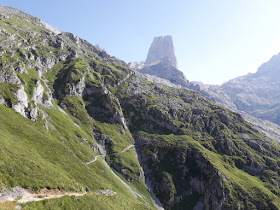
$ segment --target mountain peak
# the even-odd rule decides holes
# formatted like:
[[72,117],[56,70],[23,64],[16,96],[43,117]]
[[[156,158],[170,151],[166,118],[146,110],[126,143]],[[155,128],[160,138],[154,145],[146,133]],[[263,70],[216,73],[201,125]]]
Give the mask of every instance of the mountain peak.
[[27,14],[16,8],[11,7],[7,6],[0,6],[0,14],[3,15],[11,15],[15,17],[20,16],[28,17],[31,18],[40,20],[39,18],[31,16],[32,15]]
[[55,34],[59,34],[63,32],[59,29],[42,21],[40,18],[29,15],[18,9],[6,6],[0,6],[0,16],[5,19],[9,19],[11,17],[15,17],[19,19],[23,19],[27,22],[45,28],[49,30]]
[[178,67],[174,44],[173,45],[173,40],[172,36],[168,35],[164,36],[162,36],[156,37],[154,38],[149,50],[148,55],[146,59],[145,64],[150,64],[157,61],[161,60],[164,57],[168,57],[172,63],[172,64],[175,68],[179,68]]

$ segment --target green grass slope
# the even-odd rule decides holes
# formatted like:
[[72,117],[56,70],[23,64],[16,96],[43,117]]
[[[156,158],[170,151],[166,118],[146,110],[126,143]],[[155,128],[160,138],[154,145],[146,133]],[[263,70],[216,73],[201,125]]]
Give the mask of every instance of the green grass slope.
[[[97,161],[87,166],[65,141],[60,141],[53,135],[46,130],[42,122],[34,122],[23,117],[14,111],[0,104],[0,114],[1,118],[0,123],[0,170],[1,188],[6,187],[11,188],[16,186],[20,186],[24,188],[30,188],[37,190],[44,188],[57,188],[66,191],[74,191],[81,192],[87,187],[92,189],[88,195],[81,198],[63,198],[52,201],[44,201],[32,204],[26,204],[26,209],[47,209],[51,208],[72,209],[90,209],[94,202],[100,201],[99,205],[104,205],[104,209],[118,209],[121,205],[137,209],[144,204],[135,198],[127,188],[116,178],[112,174],[108,168],[101,161]],[[93,193],[101,189],[108,189],[109,188],[118,193],[113,198],[101,198]],[[59,116],[57,112],[55,116]]]

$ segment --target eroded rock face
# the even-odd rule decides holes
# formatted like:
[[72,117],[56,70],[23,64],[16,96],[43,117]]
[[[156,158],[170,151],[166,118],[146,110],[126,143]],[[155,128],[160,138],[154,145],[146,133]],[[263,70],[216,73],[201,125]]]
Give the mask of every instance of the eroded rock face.
[[149,50],[149,52],[145,62],[145,64],[151,64],[154,62],[161,60],[165,56],[169,58],[172,64],[175,68],[178,68],[177,60],[174,46],[172,36],[169,35],[165,36],[155,37],[153,41]]
[[239,110],[245,111],[254,116],[265,120],[269,120],[279,125],[280,121],[279,109],[280,105],[279,95],[280,81],[279,77],[280,71],[280,54],[274,56],[267,62],[261,65],[256,73],[243,76],[234,79],[224,84],[220,87],[226,94],[230,96],[232,100]]
[[4,188],[0,193],[0,202],[13,201],[19,197],[21,197],[28,194],[28,192],[24,189],[18,186],[17,186],[13,188],[9,190],[10,189]]
[[[265,153],[269,156],[277,158],[280,154],[270,146],[271,139],[261,140],[258,136],[263,134],[251,135],[251,131],[257,132],[250,124],[240,127],[244,122],[241,116],[214,104],[209,99],[194,91],[190,91],[182,88],[168,88],[162,83],[152,85],[136,75],[122,85],[117,93],[121,96],[120,101],[129,130],[132,132],[142,168],[143,167],[147,183],[151,186],[155,194],[166,209],[249,209],[256,208],[263,209],[267,208],[276,209],[273,205],[249,201],[256,199],[241,195],[240,186],[234,183],[235,176],[220,167],[220,158],[215,159],[211,154],[218,153],[222,158],[230,157],[231,161],[230,167],[238,173],[242,171],[251,176],[267,176],[279,166],[273,161],[263,158]],[[190,134],[194,139],[183,139]],[[240,203],[234,201],[236,194]],[[270,179],[270,183],[274,183],[274,179]],[[229,129],[234,133],[228,134]],[[198,147],[198,141],[202,146]],[[246,129],[250,127],[250,132]],[[246,157],[245,159],[238,157]]]
[[166,79],[175,84],[185,87],[189,86],[189,82],[185,77],[183,73],[179,70],[175,68],[171,60],[170,60],[167,56],[163,57],[158,61],[150,65],[146,65],[142,68],[138,70],[139,73],[153,75],[161,78]]
[[1,69],[0,74],[0,83],[4,83],[19,84],[20,82],[20,81],[17,76],[15,72],[15,70],[14,72],[11,68],[7,68],[6,70],[5,65],[3,69]]
[[19,89],[16,91],[15,96],[17,100],[17,104],[14,104],[13,107],[15,110],[16,111],[21,114],[21,115],[26,117],[26,113],[28,106],[28,98],[26,93],[24,89],[24,86],[21,85]]
[[209,98],[218,103],[236,112],[239,112],[245,119],[253,124],[271,137],[279,140],[280,132],[279,124],[280,126],[280,91],[279,93],[280,85],[280,81],[279,77],[280,71],[280,53],[275,55],[267,62],[261,65],[256,73],[250,73],[246,75],[235,78],[219,86],[208,86],[201,84],[201,88],[207,92]]
[[[20,24],[13,22],[9,25],[1,25],[0,30],[1,41],[0,44],[0,57],[6,58],[0,64],[0,85],[5,83],[15,88],[9,93],[1,94],[0,103],[13,108],[22,115],[31,119],[36,120],[39,112],[37,105],[42,105],[46,107],[52,107],[52,92],[46,83],[45,74],[57,65],[66,62],[72,58],[78,58],[81,54],[86,55],[87,59],[103,58],[107,61],[115,65],[121,66],[125,65],[124,62],[117,59],[111,56],[104,50],[91,44],[71,33],[63,32],[45,23],[40,19],[24,13],[17,9],[4,6],[0,6],[0,19],[8,21],[12,18],[21,19],[33,27],[28,27],[24,24]],[[77,95],[81,96],[85,88],[84,76],[76,80],[70,77],[74,75],[66,74],[66,80],[69,84],[63,92],[62,96],[69,95],[67,96]],[[26,75],[36,76],[31,80],[26,80]],[[41,27],[42,31],[38,32],[35,28]],[[19,31],[25,33],[25,36],[21,36]],[[84,71],[90,70],[88,66]],[[69,68],[75,68],[74,65]],[[95,52],[99,56],[94,55]],[[111,74],[111,72],[105,72]]]

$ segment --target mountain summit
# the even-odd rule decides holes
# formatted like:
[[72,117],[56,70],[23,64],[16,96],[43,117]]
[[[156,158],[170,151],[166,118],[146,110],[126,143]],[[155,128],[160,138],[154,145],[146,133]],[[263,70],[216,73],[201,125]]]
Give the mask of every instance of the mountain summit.
[[200,91],[199,85],[195,85],[189,82],[183,73],[183,72],[178,69],[177,60],[175,52],[175,48],[173,42],[172,36],[168,35],[166,36],[155,37],[151,45],[145,62],[133,62],[129,63],[130,68],[131,68],[142,74],[155,76],[159,78],[162,78],[161,82],[164,83],[164,79],[176,85],[179,85],[185,88],[192,89],[198,91]]
[[177,60],[172,36],[168,35],[164,36],[155,37],[150,47],[147,58],[146,59],[145,64],[150,64],[157,61],[161,60],[164,57],[168,57],[172,63],[172,65],[176,68],[178,68]]

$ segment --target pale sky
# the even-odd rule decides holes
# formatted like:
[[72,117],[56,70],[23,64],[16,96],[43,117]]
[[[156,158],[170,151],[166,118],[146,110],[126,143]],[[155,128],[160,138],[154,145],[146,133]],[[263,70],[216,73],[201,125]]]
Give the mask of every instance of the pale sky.
[[70,0],[50,0],[46,1],[30,0],[0,0],[0,5],[8,5],[40,18],[47,23],[59,28],[64,31],[71,32],[92,43],[100,45],[111,54],[127,62],[134,61],[145,61],[149,47],[154,37],[164,35],[173,35],[179,67],[190,81],[201,81],[208,84],[220,84],[232,78],[256,71],[258,67],[280,51],[280,0],[190,0],[101,0],[82,0],[78,1]]

